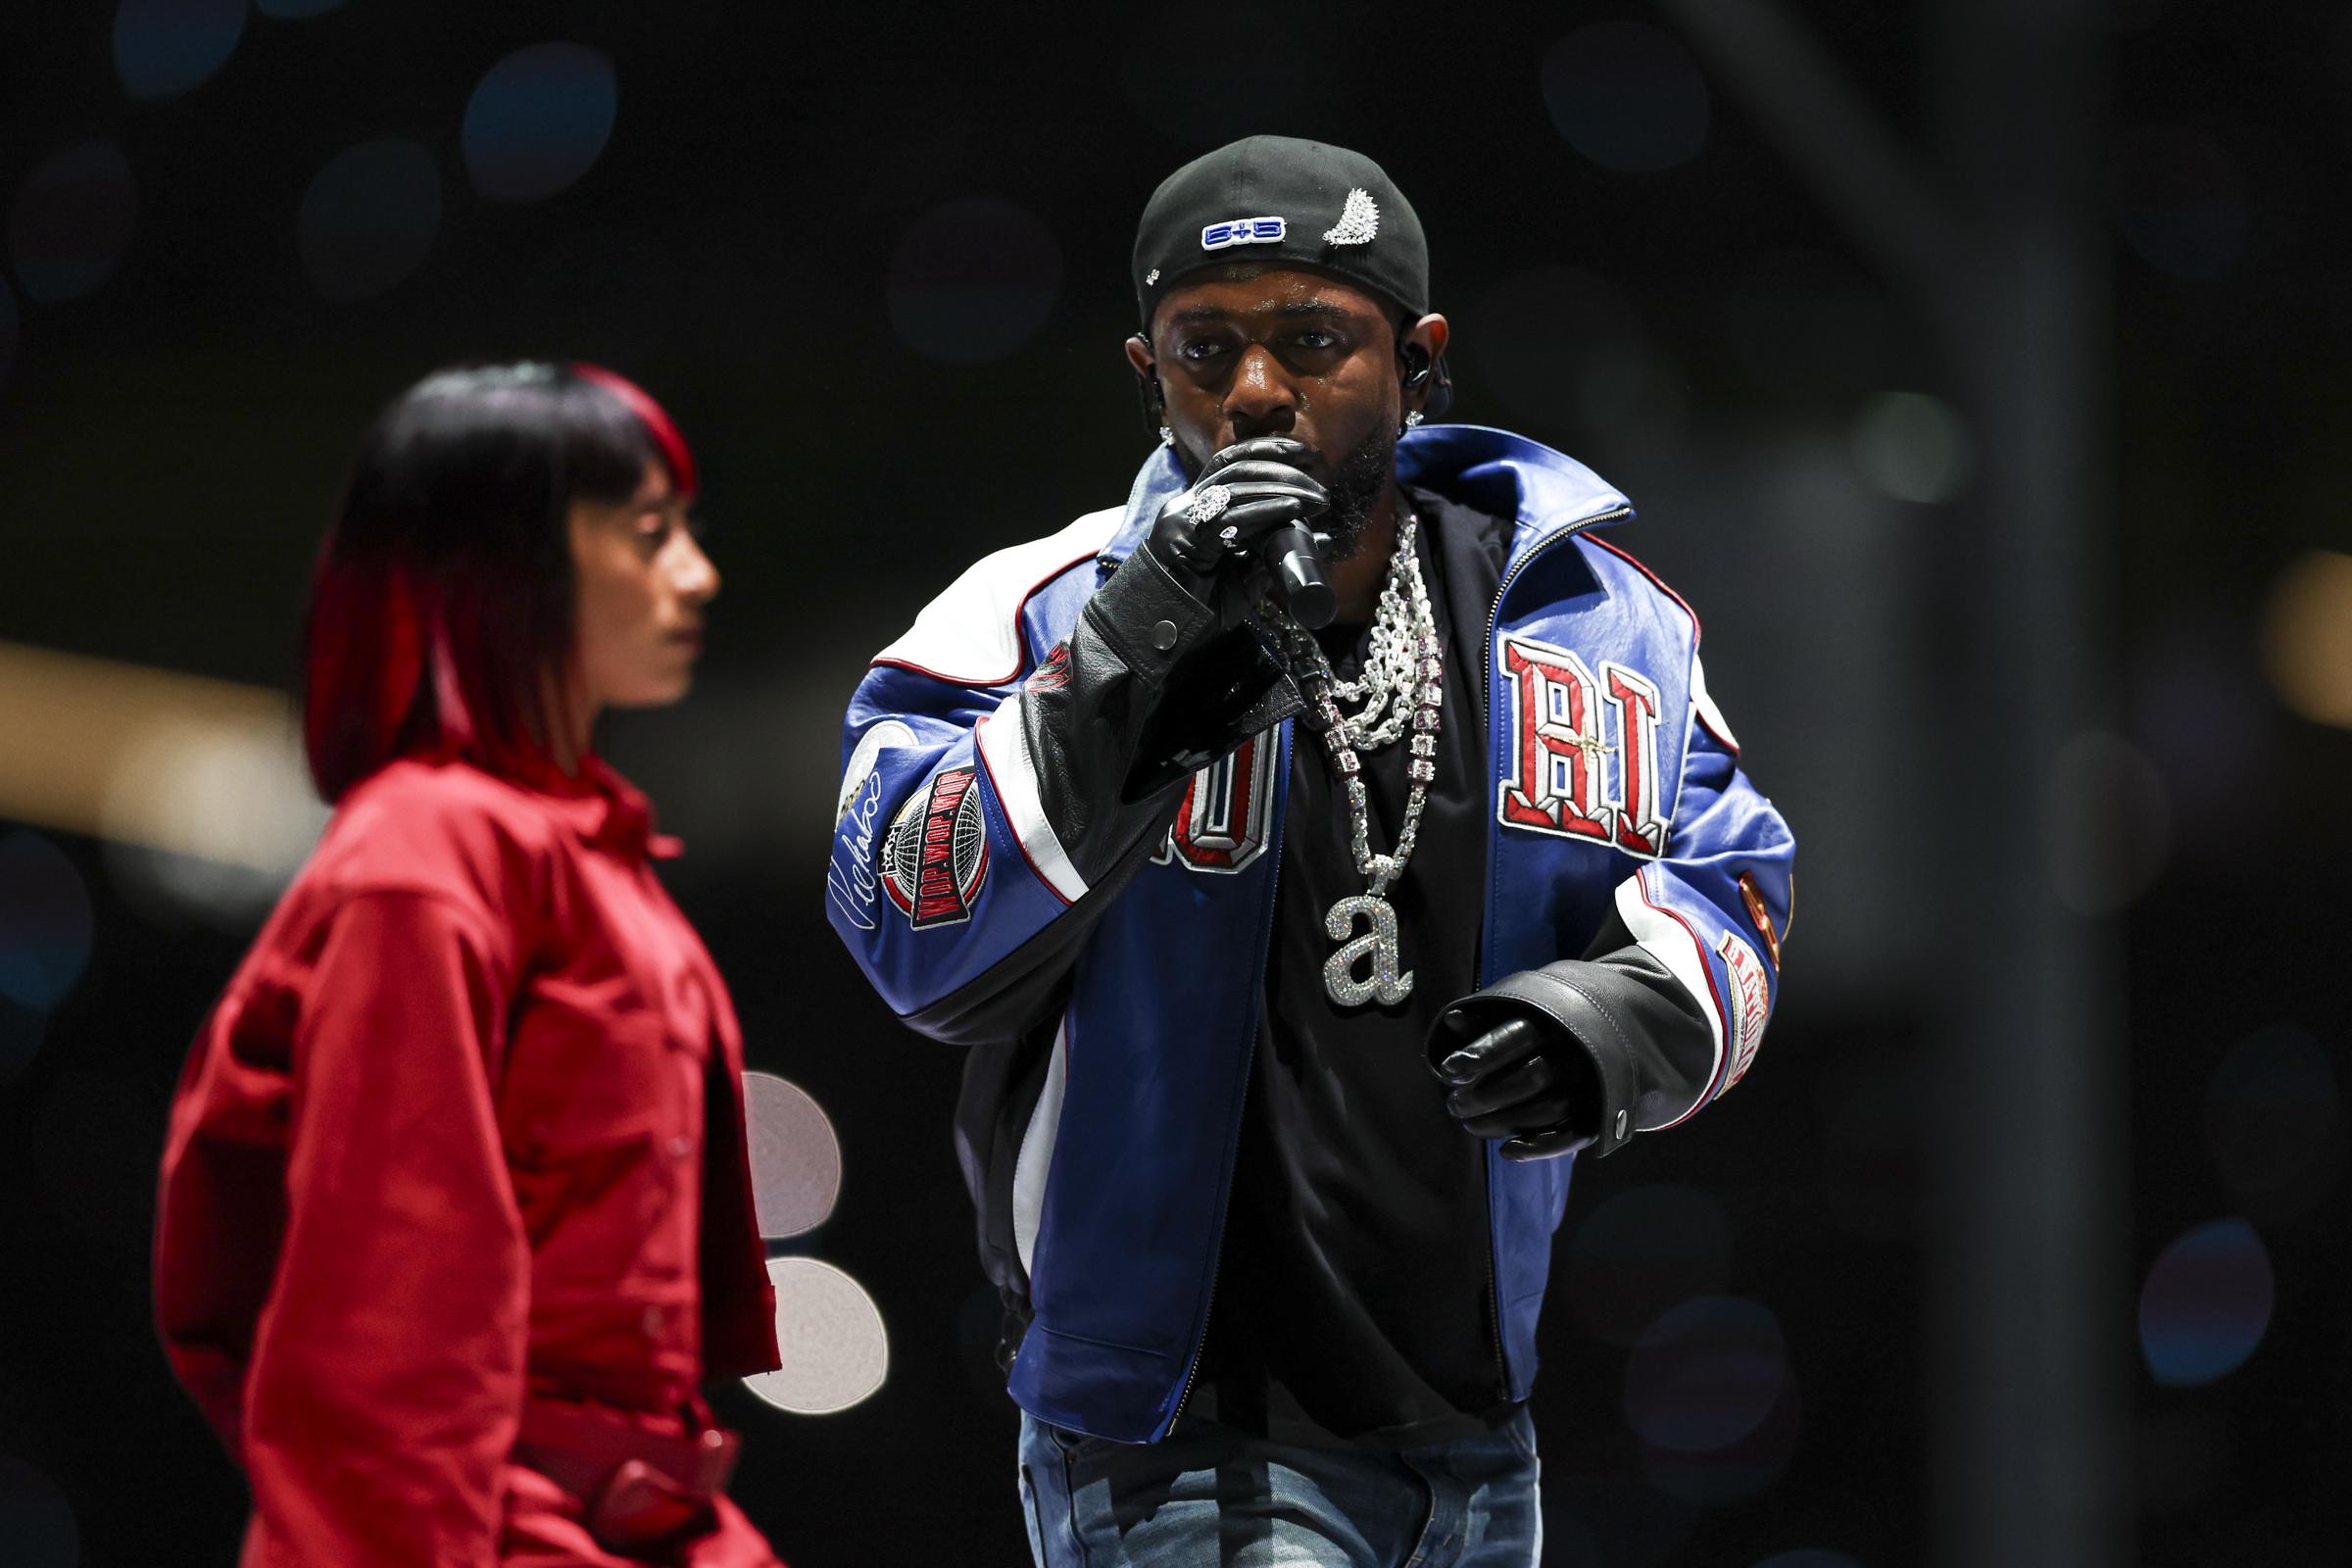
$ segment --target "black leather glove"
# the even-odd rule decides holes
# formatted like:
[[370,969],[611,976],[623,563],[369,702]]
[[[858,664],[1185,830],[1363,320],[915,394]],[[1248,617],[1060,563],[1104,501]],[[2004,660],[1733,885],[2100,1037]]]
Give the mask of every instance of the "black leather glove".
[[1502,1156],[1519,1162],[1553,1157],[1579,1151],[1597,1137],[1602,1096],[1596,1068],[1583,1046],[1556,1024],[1525,1015],[1475,1018],[1449,1011],[1433,1041],[1432,1069],[1448,1088],[1447,1108],[1473,1137],[1502,1139]]
[[1254,564],[1253,546],[1275,528],[1320,515],[1330,505],[1325,488],[1295,465],[1309,450],[1301,443],[1283,437],[1258,437],[1230,446],[1213,455],[1193,484],[1167,501],[1157,514],[1148,543],[1159,561],[1190,586],[1204,587],[1208,580]]

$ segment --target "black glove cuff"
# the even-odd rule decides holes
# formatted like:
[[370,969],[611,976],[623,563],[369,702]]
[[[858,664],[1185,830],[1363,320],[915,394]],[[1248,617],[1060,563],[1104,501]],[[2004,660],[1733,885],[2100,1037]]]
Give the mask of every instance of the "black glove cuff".
[[1137,549],[1087,603],[1083,613],[1135,679],[1154,687],[1162,684],[1175,664],[1201,645],[1219,626],[1215,608],[1196,595],[1149,547]]
[[1576,1052],[1591,1065],[1597,1088],[1597,1125],[1592,1129],[1593,1152],[1606,1155],[1633,1137],[1631,1110],[1636,1092],[1632,1059],[1618,1024],[1591,988],[1577,984],[1571,963],[1557,963],[1541,970],[1520,971],[1447,1006],[1434,1023],[1428,1050],[1432,1066],[1465,1043],[1509,1017],[1531,1018],[1547,1027],[1561,1053]]

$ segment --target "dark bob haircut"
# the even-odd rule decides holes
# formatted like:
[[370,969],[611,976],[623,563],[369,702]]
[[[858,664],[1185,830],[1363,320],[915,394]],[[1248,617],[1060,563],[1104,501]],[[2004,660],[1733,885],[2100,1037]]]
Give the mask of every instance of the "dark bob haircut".
[[575,629],[568,514],[574,501],[623,502],[638,491],[648,463],[661,462],[681,493],[696,488],[692,458],[670,417],[636,385],[597,366],[523,363],[444,369],[395,398],[368,429],[317,564],[305,630],[305,743],[312,779],[329,804],[390,761],[412,754],[464,755],[496,771],[528,776],[549,767],[547,693],[574,654]]

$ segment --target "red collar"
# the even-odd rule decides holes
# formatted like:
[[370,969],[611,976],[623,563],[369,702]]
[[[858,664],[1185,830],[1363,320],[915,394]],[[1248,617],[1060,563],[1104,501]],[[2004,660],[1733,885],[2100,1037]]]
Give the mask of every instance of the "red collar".
[[577,774],[565,775],[549,764],[543,773],[522,781],[548,797],[551,809],[589,842],[626,858],[673,859],[683,852],[681,840],[658,832],[654,809],[646,795],[593,753],[583,757]]

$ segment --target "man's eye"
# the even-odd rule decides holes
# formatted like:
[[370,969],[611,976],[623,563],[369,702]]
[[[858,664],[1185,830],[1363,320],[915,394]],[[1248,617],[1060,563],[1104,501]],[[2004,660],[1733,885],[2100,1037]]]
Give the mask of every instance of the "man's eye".
[[1182,344],[1178,352],[1182,358],[1197,363],[1202,362],[1222,352],[1222,345],[1211,341],[1196,340]]
[[1322,350],[1337,346],[1338,340],[1334,334],[1320,329],[1309,329],[1300,333],[1296,340],[1300,347],[1309,350]]

